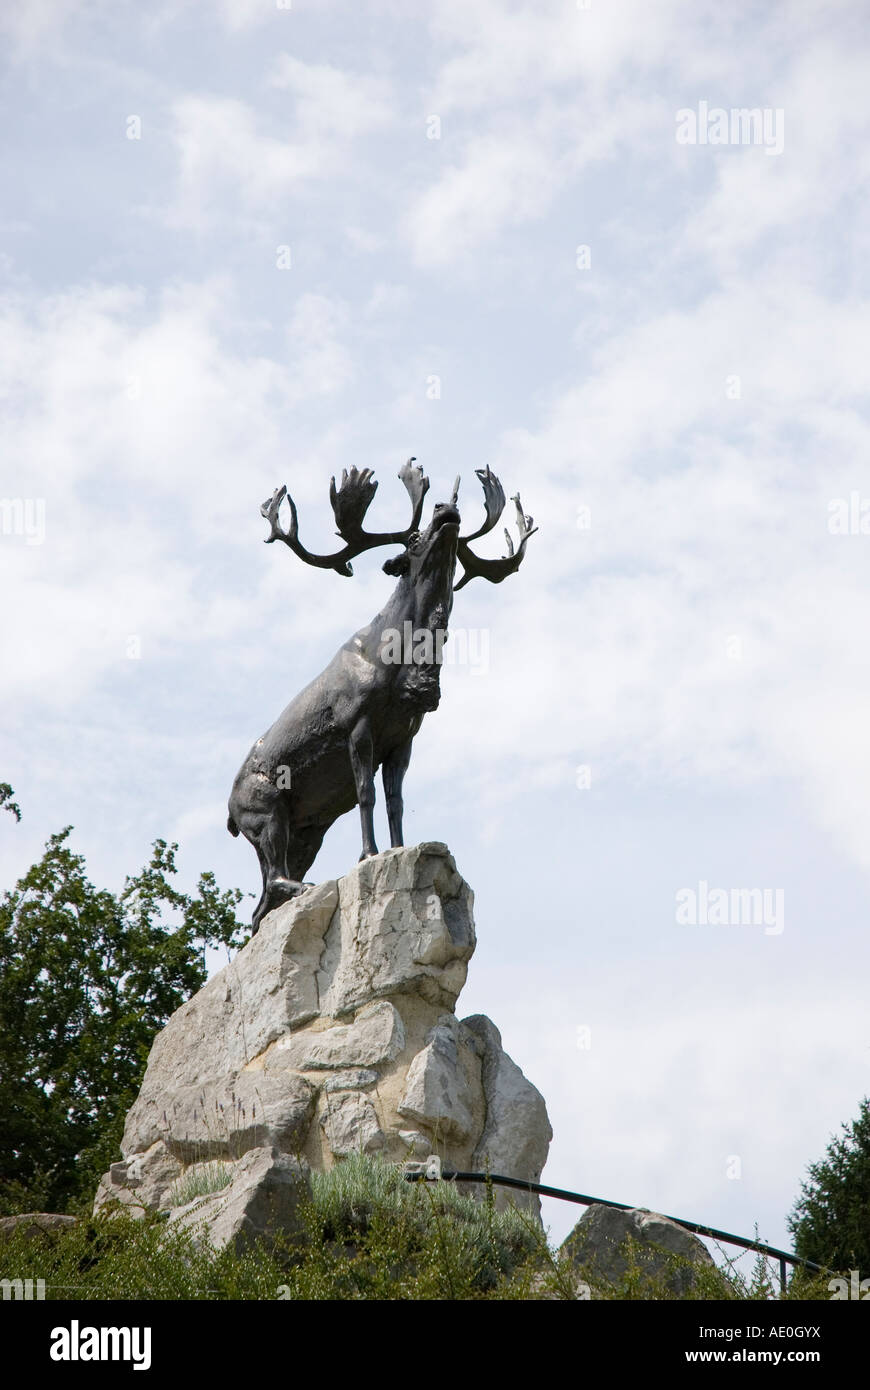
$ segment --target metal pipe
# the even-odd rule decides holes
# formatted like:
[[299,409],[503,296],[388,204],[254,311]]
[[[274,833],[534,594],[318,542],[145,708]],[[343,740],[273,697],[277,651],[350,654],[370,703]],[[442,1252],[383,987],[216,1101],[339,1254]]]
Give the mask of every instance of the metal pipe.
[[[444,1170],[440,1176],[446,1180],[465,1182],[481,1182],[513,1188],[584,1205],[601,1205],[620,1210],[636,1210],[632,1205],[589,1196],[502,1175]],[[785,1291],[785,1265],[790,1264],[806,1268],[814,1272],[822,1272],[824,1267],[814,1262],[757,1241],[751,1240],[685,1219],[658,1213],[678,1225],[696,1234],[763,1253],[779,1260],[782,1287]],[[410,1181],[427,1180],[426,1172],[405,1172],[406,1179]]]

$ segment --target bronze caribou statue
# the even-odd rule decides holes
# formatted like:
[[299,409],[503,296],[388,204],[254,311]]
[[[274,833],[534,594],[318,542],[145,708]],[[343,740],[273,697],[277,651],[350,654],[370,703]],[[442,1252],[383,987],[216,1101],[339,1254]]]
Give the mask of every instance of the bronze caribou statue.
[[[344,471],[339,489],[331,482],[330,499],[343,549],[329,555],[313,555],[299,542],[297,509],[283,486],[259,509],[271,526],[267,542],[282,541],[306,563],[350,577],[353,557],[378,546],[403,546],[401,553],[385,561],[383,571],[399,579],[389,601],[373,620],[344,643],[324,671],[295,697],[268,731],[253,746],[235,780],[229,802],[228,828],[233,835],[243,834],[255,847],[262,871],[263,891],[252,918],[255,933],[266,913],[298,893],[328,829],[338,817],[358,803],[362,820],[362,858],[377,854],[374,833],[375,772],[381,767],[392,847],[402,846],[402,786],[415,736],[426,713],[437,708],[440,697],[440,664],[454,592],[478,575],[496,584],[518,569],[535,528],[515,496],[520,545],[516,551],[506,529],[508,556],[486,560],[471,552],[470,542],[494,529],[506,504],[500,480],[488,468],[475,470],[484,490],[485,521],[471,536],[459,537],[458,477],[450,503],[436,504],[428,529],[418,531],[429,482],[412,457],[398,473],[413,503],[411,521],[404,532],[367,533],[362,525],[377,488],[371,469]],[[278,514],[286,497],[290,511],[289,530],[283,530]],[[464,569],[460,582],[453,585],[457,558]],[[413,633],[413,651],[400,638]]]

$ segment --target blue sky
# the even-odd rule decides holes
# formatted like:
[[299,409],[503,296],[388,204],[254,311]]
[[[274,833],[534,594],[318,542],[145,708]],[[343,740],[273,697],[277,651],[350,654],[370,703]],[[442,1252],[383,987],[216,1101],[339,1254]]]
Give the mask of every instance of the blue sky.
[[[422,728],[406,785],[406,838],[446,840],[475,892],[479,945],[459,1011],[489,1013],[513,1056],[546,1095],[555,1130],[547,1181],[787,1243],[784,1221],[805,1168],[870,1089],[867,1011],[870,820],[866,607],[870,538],[860,526],[867,479],[867,19],[861,4],[557,3],[358,3],[39,0],[3,14],[3,209],[0,215],[0,497],[44,518],[29,538],[10,504],[0,536],[4,668],[1,777],[14,783],[25,820],[1,827],[0,870],[9,884],[68,821],[97,881],[118,888],[159,836],[178,839],[185,882],[212,866],[223,884],[258,888],[254,852],[225,833],[225,798],[250,743],[390,592],[377,555],[360,558],[353,581],[306,569],[279,547],[264,547],[259,502],[286,481],[313,550],[330,546],[329,475],[353,464],[377,468],[382,530],[405,520],[397,468],[414,453],[441,500],[461,472],[464,517],[482,516],[474,469],[489,463],[540,525],[521,573],[497,588],[478,580],[457,596],[452,625],[487,643],[488,660],[445,668],[442,707]],[[783,927],[676,924],[676,893],[700,886],[783,891]],[[780,112],[782,143],[680,144],[677,112],[701,107]],[[342,874],[359,854],[355,814],[330,832],[314,875]],[[857,521],[840,534],[831,518],[850,497]],[[577,1213],[550,1206],[553,1234],[564,1234]]]

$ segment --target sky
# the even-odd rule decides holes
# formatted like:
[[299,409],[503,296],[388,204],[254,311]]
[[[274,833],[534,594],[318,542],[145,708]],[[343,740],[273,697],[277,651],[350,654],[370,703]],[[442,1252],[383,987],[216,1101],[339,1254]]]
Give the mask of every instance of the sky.
[[[254,852],[225,833],[226,797],[250,744],[391,592],[377,552],[359,558],[353,580],[305,567],[281,546],[265,546],[259,503],[286,482],[309,549],[332,549],[329,477],[347,466],[373,467],[381,484],[368,521],[383,531],[407,524],[398,468],[413,454],[431,478],[430,502],[447,500],[457,473],[466,532],[484,517],[475,469],[490,465],[539,526],[520,571],[497,588],[478,578],[456,596],[439,710],[425,718],[405,785],[406,841],[445,840],[474,892],[479,944],[457,1012],[489,1014],[509,1052],[546,1097],[555,1135],[543,1181],[791,1245],[785,1222],[804,1175],[870,1090],[870,758],[868,313],[868,23],[860,0],[767,3],[433,0],[421,7],[384,0],[155,0],[36,0],[0,12],[3,59],[0,245],[0,563],[3,664],[0,779],[13,783],[24,820],[0,825],[0,883],[9,887],[67,823],[96,883],[116,890],[146,862],[154,838],[178,840],[182,886],[210,867],[223,887],[260,890]],[[360,853],[355,812],[331,829],[310,877],[344,874]],[[565,1236],[578,1209],[546,1202],[552,1236]],[[477,549],[500,555],[500,528]],[[376,832],[388,843],[380,788]]]

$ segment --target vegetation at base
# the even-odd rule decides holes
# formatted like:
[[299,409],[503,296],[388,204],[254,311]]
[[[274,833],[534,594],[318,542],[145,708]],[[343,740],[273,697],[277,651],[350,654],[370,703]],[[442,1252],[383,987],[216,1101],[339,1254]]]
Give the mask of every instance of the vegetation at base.
[[[155,840],[149,863],[116,894],[94,886],[87,877],[84,858],[69,847],[70,826],[49,837],[43,856],[0,901],[0,1214],[34,1210],[69,1212],[88,1210],[99,1176],[116,1158],[125,1115],[137,1095],[153,1038],[173,1012],[206,982],[205,946],[240,946],[243,930],[234,913],[243,895],[236,889],[219,892],[213,873],[201,874],[195,895],[184,894],[173,883],[177,845]],[[10,785],[0,783],[0,805],[20,817]]]
[[158,1215],[149,1215],[140,1221],[120,1213],[100,1216],[67,1229],[42,1233],[28,1237],[22,1230],[0,1240],[0,1279],[44,1279],[46,1300],[74,1301],[95,1300],[130,1300],[273,1299],[284,1274],[281,1260],[264,1249],[240,1256],[229,1250],[220,1254],[196,1247],[189,1234],[171,1229]]
[[[238,1253],[230,1248],[218,1253],[154,1214],[138,1221],[123,1212],[105,1213],[72,1228],[29,1236],[21,1229],[0,1240],[0,1278],[45,1280],[47,1300],[197,1300],[572,1300],[587,1296],[578,1286],[579,1273],[549,1245],[542,1229],[527,1212],[513,1208],[497,1211],[491,1186],[480,1201],[463,1195],[452,1183],[408,1182],[397,1168],[359,1154],[341,1162],[330,1173],[313,1175],[311,1200],[304,1205],[302,1233]],[[748,1281],[731,1271],[700,1269],[692,1299],[766,1299],[779,1296],[762,1259]],[[629,1266],[618,1287],[591,1287],[592,1299],[675,1299],[666,1274],[654,1279],[637,1251],[628,1246]],[[829,1299],[826,1276],[793,1281],[787,1297]]]
[[[306,1241],[305,1256],[285,1280],[294,1297],[384,1298],[393,1297],[467,1299],[493,1293],[527,1270],[535,1272],[546,1252],[546,1241],[540,1226],[529,1214],[514,1207],[498,1211],[492,1186],[486,1188],[481,1201],[462,1193],[450,1182],[408,1182],[399,1167],[362,1154],[350,1155],[329,1171],[312,1173],[312,1202],[305,1214]],[[406,1291],[399,1296],[390,1291],[399,1272]],[[332,1295],[316,1292],[333,1287]]]
[[807,1180],[802,1184],[801,1193],[788,1220],[789,1229],[794,1238],[796,1253],[815,1262],[844,1270],[857,1270],[864,1276],[870,1277],[870,1098],[864,1097],[856,1121],[842,1126],[843,1134],[831,1140],[823,1159],[809,1166]]

